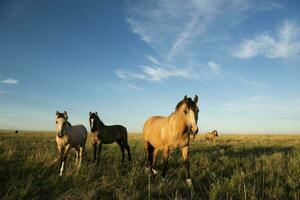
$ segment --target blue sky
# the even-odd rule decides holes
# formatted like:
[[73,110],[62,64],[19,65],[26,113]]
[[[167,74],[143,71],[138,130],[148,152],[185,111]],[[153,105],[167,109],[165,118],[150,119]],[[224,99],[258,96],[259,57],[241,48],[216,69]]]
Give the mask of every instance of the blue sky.
[[153,115],[167,115],[174,111],[176,104],[186,95],[192,96],[199,94],[199,126],[201,131],[216,129],[223,132],[300,132],[300,1],[226,0],[188,0],[183,2],[179,0],[123,1],[112,1],[44,0],[40,1],[26,0],[3,0],[0,4],[0,129],[54,130],[54,119],[56,110],[68,111],[70,123],[82,123],[88,127],[88,111],[98,111],[102,120],[107,124],[123,124],[132,132],[141,132],[144,120]]

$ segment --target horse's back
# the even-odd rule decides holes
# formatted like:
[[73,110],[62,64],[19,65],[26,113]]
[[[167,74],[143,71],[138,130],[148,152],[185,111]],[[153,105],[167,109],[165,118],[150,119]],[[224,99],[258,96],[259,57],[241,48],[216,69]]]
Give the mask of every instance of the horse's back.
[[97,136],[100,141],[104,144],[110,144],[116,141],[122,141],[126,143],[128,142],[128,135],[126,127],[125,127],[121,125],[111,125],[109,126],[104,126],[106,127],[102,129],[104,130],[99,130],[99,132]]
[[72,134],[73,138],[72,139],[75,144],[85,144],[87,139],[87,130],[84,125],[83,125],[79,124],[81,125],[76,125],[72,126]]

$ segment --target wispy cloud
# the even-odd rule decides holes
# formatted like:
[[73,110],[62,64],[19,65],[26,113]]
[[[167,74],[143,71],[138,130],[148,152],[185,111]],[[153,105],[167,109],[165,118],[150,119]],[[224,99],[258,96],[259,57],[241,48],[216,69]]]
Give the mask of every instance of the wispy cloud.
[[257,55],[262,55],[268,58],[288,58],[296,56],[300,54],[300,27],[292,23],[287,20],[285,20],[281,25],[274,36],[269,35],[268,33],[264,33],[257,36],[252,39],[244,39],[242,43],[236,47],[232,53],[235,57],[242,58],[249,58],[253,57]]
[[[159,61],[149,54],[146,58],[151,62],[148,67],[142,67],[141,72],[133,72],[123,71],[122,73],[116,72],[118,78],[133,77],[146,80],[152,80],[156,81],[172,77],[176,77],[191,78],[186,73],[191,71],[190,62],[197,61],[199,55],[195,50],[195,46],[200,46],[206,39],[216,41],[216,33],[220,39],[225,37],[219,37],[225,30],[237,24],[246,18],[252,13],[248,11],[262,11],[278,9],[281,5],[270,3],[274,1],[260,1],[246,0],[242,1],[230,0],[221,0],[215,1],[205,0],[201,1],[193,0],[188,0],[184,2],[180,0],[148,0],[144,1],[129,1],[126,19],[133,33],[137,35],[159,55]],[[202,73],[209,73],[220,76],[220,65],[211,65],[211,70],[202,69]],[[199,66],[192,70],[198,71]],[[206,68],[205,63],[202,67]],[[219,29],[219,33],[215,32]],[[208,77],[212,77],[210,74]]]
[[208,65],[213,73],[214,74],[218,76],[222,76],[222,71],[220,65],[214,62],[215,61],[211,61],[207,63],[209,64]]
[[174,77],[179,77],[188,78],[188,71],[185,69],[166,68],[160,67],[145,66],[141,66],[140,69],[139,73],[126,71],[120,70],[116,70],[116,73],[119,78],[124,79],[138,79],[152,81],[160,81],[167,78]]
[[142,91],[143,89],[142,88],[135,85],[131,83],[127,83],[128,87],[130,88],[138,91]]
[[268,87],[269,85],[267,83],[256,81],[251,80],[247,79],[241,75],[239,74],[237,74],[239,80],[250,85],[251,85],[259,87]]
[[200,1],[194,0],[188,0],[184,2],[180,0],[175,0],[171,1],[167,0],[148,0],[150,1],[130,2],[128,8],[127,22],[131,26],[131,30],[160,54],[164,55],[166,60],[168,58],[170,59],[177,55],[180,51],[181,54],[185,48],[195,40],[201,40],[200,36],[209,32],[215,28],[220,26],[227,27],[244,19],[247,11],[263,11],[277,9],[281,6],[280,5],[271,1],[260,1],[246,0],[242,1],[230,0],[222,0],[216,1],[204,0]]
[[161,65],[159,61],[153,57],[149,55],[147,55],[147,59],[153,64],[158,66]]
[[18,84],[19,81],[15,79],[9,78],[1,81],[0,82],[1,83],[9,85],[14,85]]

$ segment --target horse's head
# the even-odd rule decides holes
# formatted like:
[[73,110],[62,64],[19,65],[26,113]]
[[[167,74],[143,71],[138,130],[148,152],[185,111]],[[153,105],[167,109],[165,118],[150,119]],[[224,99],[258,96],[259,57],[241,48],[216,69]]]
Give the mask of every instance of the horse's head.
[[218,133],[217,130],[212,131],[214,132],[214,136],[217,137],[218,137]]
[[56,113],[56,127],[57,135],[59,138],[63,137],[66,131],[66,126],[68,122],[67,123],[68,117],[67,112],[65,111],[62,113],[61,114],[58,110]]
[[177,104],[176,109],[182,111],[184,114],[185,121],[187,125],[188,129],[188,131],[192,131],[191,132],[194,136],[195,139],[195,136],[198,132],[198,128],[197,124],[198,118],[198,114],[199,110],[197,105],[198,101],[198,97],[199,96],[195,95],[194,99],[189,98],[186,96],[184,96],[184,98],[182,101]]
[[98,113],[97,112],[93,113],[95,112],[90,112],[89,115],[89,120],[91,131],[91,132],[95,132],[96,130],[96,125],[97,119],[99,119]]

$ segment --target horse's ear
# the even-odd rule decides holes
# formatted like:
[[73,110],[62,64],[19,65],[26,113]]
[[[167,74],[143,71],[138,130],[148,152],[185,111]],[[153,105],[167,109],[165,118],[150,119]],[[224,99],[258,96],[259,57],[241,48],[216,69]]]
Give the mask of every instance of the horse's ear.
[[194,101],[197,105],[198,101],[198,97],[199,96],[195,95],[194,100]]
[[59,112],[60,111],[56,111],[56,116],[58,116]]
[[63,112],[65,113],[63,113],[66,119],[68,118],[68,115],[66,111]]
[[95,113],[98,117],[98,113],[96,112]]
[[188,98],[187,99],[187,95],[185,95],[183,101],[186,102],[187,102]]
[[92,112],[89,112],[89,116],[91,116]]

